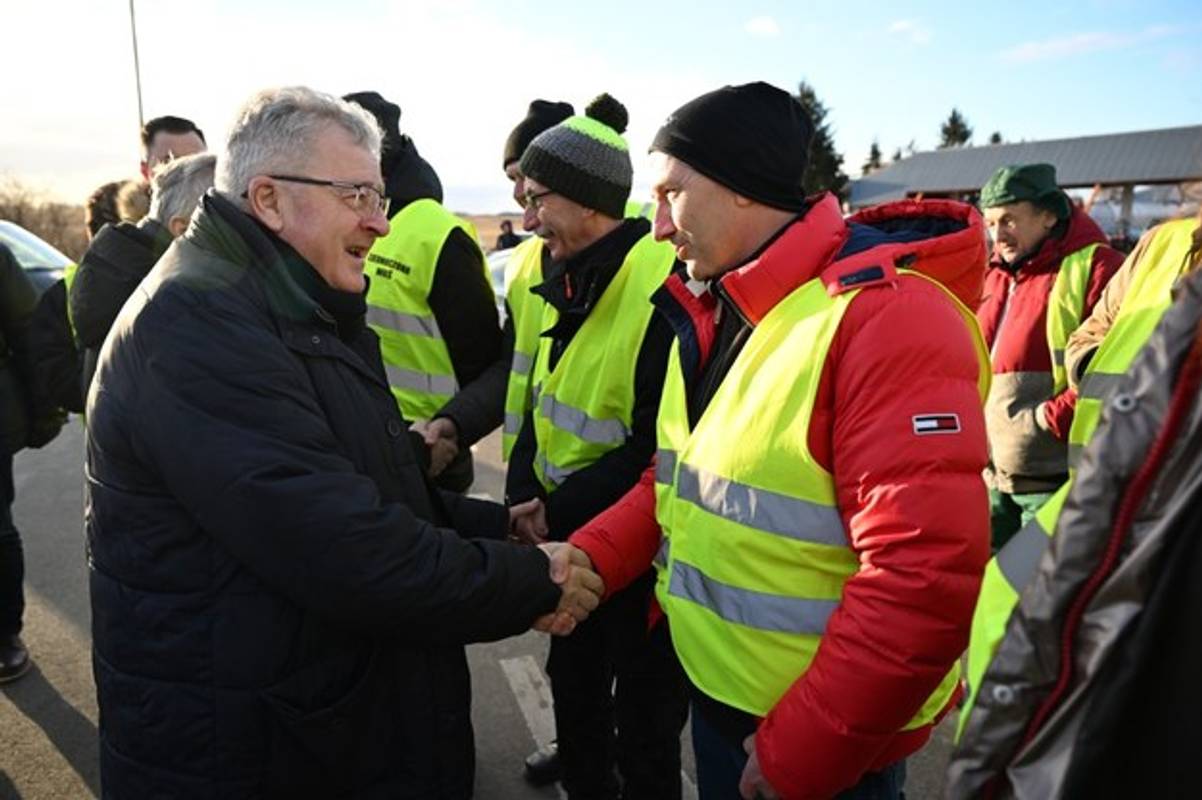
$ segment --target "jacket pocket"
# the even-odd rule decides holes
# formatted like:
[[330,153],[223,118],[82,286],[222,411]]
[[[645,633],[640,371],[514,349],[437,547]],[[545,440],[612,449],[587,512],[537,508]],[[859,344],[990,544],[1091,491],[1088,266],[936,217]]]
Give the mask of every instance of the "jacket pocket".
[[365,776],[359,767],[377,755],[381,742],[364,741],[365,734],[378,735],[378,720],[370,719],[384,712],[381,702],[381,657],[378,645],[368,655],[345,653],[320,660],[296,672],[262,692],[261,697],[268,709],[269,731],[268,763],[265,770],[267,796],[275,797],[350,797],[356,791],[357,785]]

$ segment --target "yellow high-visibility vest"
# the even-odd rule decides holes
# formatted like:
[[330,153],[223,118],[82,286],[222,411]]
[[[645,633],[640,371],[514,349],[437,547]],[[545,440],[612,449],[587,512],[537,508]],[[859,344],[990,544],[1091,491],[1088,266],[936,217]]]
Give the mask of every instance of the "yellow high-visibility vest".
[[[819,278],[802,285],[778,304],[758,323],[695,427],[690,432],[686,394],[678,348],[673,347],[658,420],[656,508],[664,539],[656,559],[658,600],[668,616],[673,644],[691,681],[708,696],[753,715],[764,716],[808,668],[820,644],[829,617],[840,604],[844,585],[861,567],[849,543],[838,507],[834,478],[808,451],[808,434],[824,363],[847,308],[862,288],[831,296]],[[956,663],[905,727],[906,731],[931,722],[955,692],[960,672]],[[975,343],[979,362],[979,390],[982,404],[988,393],[991,373],[989,355],[972,312],[949,294]]]
[[[428,301],[439,255],[448,236],[456,229],[464,230],[475,243],[477,235],[470,224],[452,214],[433,199],[421,199],[408,204],[391,219],[389,235],[376,240],[367,257],[365,271],[371,280],[367,296],[367,321],[378,335],[389,385],[404,417],[409,420],[430,419],[459,389],[449,353]],[[480,250],[480,266],[485,282],[489,280],[484,255]]]

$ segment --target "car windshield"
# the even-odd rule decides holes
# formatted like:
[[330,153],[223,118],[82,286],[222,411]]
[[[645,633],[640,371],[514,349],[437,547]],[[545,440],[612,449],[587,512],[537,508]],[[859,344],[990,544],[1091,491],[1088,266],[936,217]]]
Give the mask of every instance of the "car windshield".
[[7,245],[20,264],[25,269],[63,269],[71,263],[70,259],[51,245],[17,225],[8,221],[0,220],[0,241]]

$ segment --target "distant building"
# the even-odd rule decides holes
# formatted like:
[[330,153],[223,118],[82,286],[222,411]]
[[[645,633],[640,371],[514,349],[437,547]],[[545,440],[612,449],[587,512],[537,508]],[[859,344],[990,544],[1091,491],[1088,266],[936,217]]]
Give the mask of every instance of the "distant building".
[[[1074,138],[935,150],[917,153],[851,182],[850,204],[853,209],[908,197],[955,197],[971,201],[996,168],[1006,164],[1046,162],[1055,165],[1060,185],[1067,190],[1084,190],[1087,196],[1095,186],[1104,190],[1094,194],[1091,214],[1112,233],[1123,234],[1146,227],[1150,223],[1197,210],[1202,189],[1202,125]],[[1157,187],[1136,193],[1136,187]],[[1072,191],[1078,198],[1083,192]]]

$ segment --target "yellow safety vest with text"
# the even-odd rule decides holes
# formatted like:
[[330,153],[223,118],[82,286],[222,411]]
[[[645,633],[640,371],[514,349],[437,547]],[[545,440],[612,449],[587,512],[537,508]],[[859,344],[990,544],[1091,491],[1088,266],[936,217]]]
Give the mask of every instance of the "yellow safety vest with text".
[[552,492],[570,476],[625,443],[631,432],[634,403],[634,380],[639,351],[654,309],[649,299],[667,277],[675,260],[674,249],[668,242],[656,242],[649,232],[631,248],[619,269],[559,359],[553,370],[549,369],[550,339],[541,340],[535,366],[535,384],[533,418],[537,447],[533,472],[547,491]]
[[[814,278],[783,299],[757,325],[695,427],[690,432],[686,393],[677,346],[673,347],[658,419],[656,513],[664,538],[656,559],[658,600],[669,618],[673,644],[691,681],[709,697],[757,716],[765,716],[808,668],[820,644],[828,619],[840,604],[845,583],[862,567],[841,520],[833,477],[808,451],[808,434],[824,363],[844,314],[862,288],[831,296],[822,280]],[[960,674],[957,662],[904,728],[908,730],[930,723],[954,694]],[[991,371],[988,353],[973,313],[949,294],[977,345],[980,399],[987,397]]]
[[[376,240],[367,257],[365,271],[371,280],[367,296],[367,320],[378,336],[389,385],[406,420],[429,419],[459,390],[451,358],[428,301],[437,262],[447,237],[456,229],[463,230],[476,242],[476,233],[469,223],[452,214],[433,199],[421,199],[408,204],[391,219],[389,235]],[[481,250],[480,263],[484,281],[488,281],[486,261]]]

